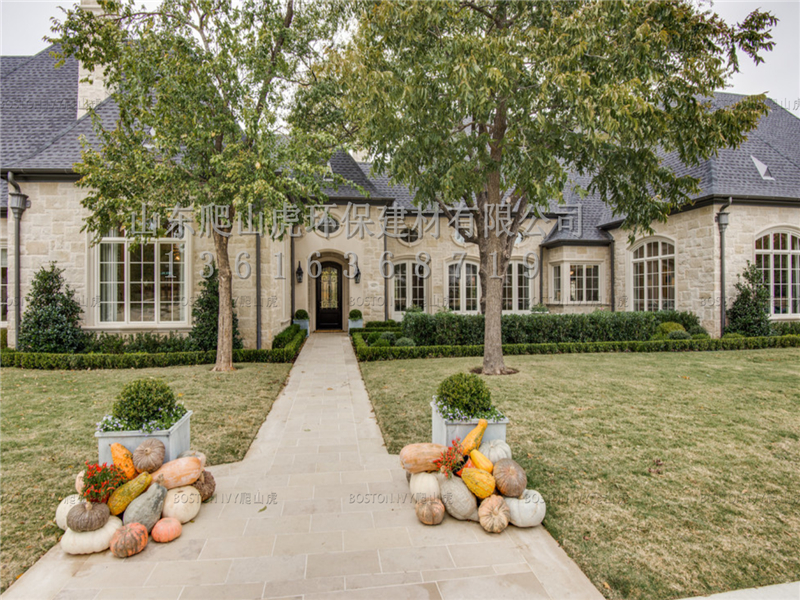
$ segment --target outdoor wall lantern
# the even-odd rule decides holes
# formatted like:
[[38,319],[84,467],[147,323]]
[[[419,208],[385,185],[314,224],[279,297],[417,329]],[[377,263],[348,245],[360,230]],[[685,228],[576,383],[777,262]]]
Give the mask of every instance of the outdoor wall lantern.
[[298,284],[302,283],[303,279],[303,271],[301,267],[301,264],[298,260],[298,267],[295,274],[296,276],[296,280]]
[[354,280],[356,284],[359,284],[360,282],[361,277],[361,273],[360,269],[357,264],[356,267],[356,271],[354,276]]

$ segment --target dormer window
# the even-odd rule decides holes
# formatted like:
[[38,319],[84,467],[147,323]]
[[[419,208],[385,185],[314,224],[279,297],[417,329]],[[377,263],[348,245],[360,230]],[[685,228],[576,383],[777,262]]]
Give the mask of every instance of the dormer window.
[[751,158],[759,173],[762,179],[772,181],[776,180],[772,175],[768,166],[759,160],[755,157],[751,155]]

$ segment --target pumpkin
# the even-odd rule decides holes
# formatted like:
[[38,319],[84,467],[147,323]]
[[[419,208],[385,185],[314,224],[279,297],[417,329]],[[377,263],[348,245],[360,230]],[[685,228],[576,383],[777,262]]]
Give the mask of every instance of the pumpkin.
[[159,520],[152,529],[151,536],[154,542],[165,543],[172,541],[181,535],[182,531],[182,527],[181,522],[174,518],[168,517]]
[[110,514],[108,505],[104,503],[82,502],[71,509],[67,515],[67,524],[68,528],[76,532],[81,532],[94,531],[103,527],[109,519]]
[[454,476],[447,478],[442,475],[439,478],[441,495],[443,503],[448,514],[459,520],[479,521],[477,501],[476,498],[461,479]]
[[481,499],[487,498],[494,492],[496,485],[495,478],[489,472],[474,468],[463,469],[461,477],[469,490],[476,496]]
[[469,455],[471,461],[476,468],[492,473],[493,467],[493,463],[485,456],[478,450],[472,450]]
[[180,523],[185,523],[195,518],[199,512],[202,502],[200,492],[194,487],[192,485],[174,488],[169,490],[166,495],[162,512],[162,517],[171,517],[177,519]]
[[504,440],[495,439],[484,443],[480,446],[479,451],[490,460],[493,464],[504,458],[512,459],[512,452],[510,447]]
[[88,532],[76,532],[68,528],[61,539],[61,547],[64,552],[70,554],[87,554],[106,551],[109,548],[110,542],[116,530],[123,526],[122,521],[117,517],[111,516],[103,527],[97,530]]
[[413,498],[418,501],[427,498],[441,498],[439,483],[437,476],[431,473],[416,473],[411,476],[409,483],[411,493]]
[[199,477],[203,470],[200,459],[196,457],[186,457],[173,460],[164,464],[156,471],[152,473],[153,481],[165,487],[169,490],[175,488],[189,485],[195,482]]
[[152,476],[148,473],[144,472],[115,490],[109,498],[108,503],[109,508],[112,515],[118,515],[124,511],[131,502],[148,488],[152,481]]
[[120,558],[124,558],[132,556],[139,553],[146,547],[148,540],[148,533],[145,527],[140,523],[131,523],[116,530],[110,542],[110,549],[113,554]]
[[483,436],[488,425],[488,421],[484,419],[480,419],[477,426],[469,432],[467,436],[462,441],[459,446],[459,452],[463,455],[468,455],[473,450],[479,447]]
[[205,468],[207,463],[206,455],[196,450],[188,450],[179,454],[177,458],[194,457],[198,457],[201,461],[202,467]]
[[204,470],[196,481],[191,485],[194,487],[200,492],[202,502],[204,502],[213,496],[215,489],[215,480],[212,474],[208,471]]
[[419,521],[426,525],[437,525],[441,523],[444,518],[445,508],[442,502],[437,498],[429,497],[416,502],[415,511]]
[[83,492],[83,488],[84,482],[83,484],[84,475],[85,471],[81,471],[81,472],[77,474],[76,478],[75,487],[78,494],[82,494]]
[[510,513],[509,519],[512,524],[518,527],[532,527],[541,524],[546,514],[546,507],[545,502],[539,493],[533,490],[525,490],[520,498],[508,498],[506,500]]
[[163,465],[166,451],[164,443],[154,438],[150,438],[141,443],[136,449],[133,454],[133,465],[138,472],[147,472],[152,473],[156,471]]
[[508,526],[510,514],[509,509],[503,497],[496,495],[492,495],[481,503],[478,511],[481,525],[488,533],[500,533]]
[[401,451],[399,456],[401,461],[402,467],[410,473],[432,472],[439,470],[434,461],[441,459],[446,447],[440,444],[426,443],[419,443],[405,446]]
[[166,488],[154,482],[147,490],[132,501],[125,510],[123,518],[123,523],[127,525],[131,523],[139,523],[143,525],[149,533],[161,516],[167,492]]
[[124,446],[118,443],[111,443],[110,448],[113,464],[118,467],[128,480],[134,479],[137,475],[137,471],[134,465],[132,453]]
[[512,459],[502,459],[494,465],[493,473],[495,478],[498,491],[504,496],[515,498],[520,497],[525,490],[527,485],[527,476],[523,468]]
[[80,494],[73,494],[64,498],[59,504],[56,511],[55,520],[58,527],[63,530],[67,530],[67,515],[71,509],[82,501]]

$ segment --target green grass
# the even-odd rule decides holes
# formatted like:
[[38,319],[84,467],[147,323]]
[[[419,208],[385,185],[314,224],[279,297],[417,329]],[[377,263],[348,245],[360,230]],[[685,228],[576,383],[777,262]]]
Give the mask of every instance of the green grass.
[[[516,460],[528,471],[529,488],[537,489],[549,504],[545,526],[607,598],[662,599],[684,597],[799,580],[800,572],[800,348],[733,352],[530,356],[507,357],[506,364],[521,371],[512,376],[486,378],[497,405],[511,420],[507,436]],[[405,444],[430,440],[430,399],[440,381],[454,372],[464,372],[480,364],[480,359],[466,358],[362,363],[361,367],[388,449],[396,454]]]
[[156,369],[89,371],[45,371],[4,368],[0,371],[3,398],[0,425],[0,455],[2,459],[2,492],[0,496],[0,515],[2,571],[0,584],[4,590],[43,554],[58,541],[62,532],[54,524],[55,509],[60,499],[74,492],[75,474],[84,468],[84,461],[97,461],[97,445],[94,435],[96,423],[107,413],[124,383],[137,378],[158,377],[167,381],[183,403],[194,412],[191,423],[193,448],[205,453],[210,465],[238,461],[244,456],[284,382],[291,364],[239,364],[235,373],[213,373],[208,365]]

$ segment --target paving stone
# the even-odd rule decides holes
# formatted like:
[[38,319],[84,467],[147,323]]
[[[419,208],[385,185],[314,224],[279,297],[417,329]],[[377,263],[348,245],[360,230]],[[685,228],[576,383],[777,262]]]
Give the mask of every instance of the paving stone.
[[385,549],[379,551],[380,555],[382,570],[387,573],[399,571],[418,571],[440,569],[451,569],[456,567],[446,546],[415,548],[417,547]]
[[463,579],[455,579],[438,582],[437,585],[444,600],[461,600],[465,598],[502,598],[506,600],[552,600],[533,573],[520,573],[522,574],[501,575]]
[[375,573],[381,572],[381,564],[376,550],[369,551],[341,552],[323,554],[309,555],[307,561],[306,578]]
[[174,585],[201,585],[220,584],[225,582],[232,564],[232,560],[213,560],[195,561],[167,561],[156,564],[150,576],[145,583],[149,586]]
[[251,583],[249,584],[226,584],[218,585],[186,586],[180,596],[180,600],[241,600],[262,599],[265,585],[264,583]]
[[343,539],[342,532],[338,531],[332,532],[292,534],[282,534],[277,536],[273,555],[279,556],[303,555],[320,553],[339,552],[343,550]]

